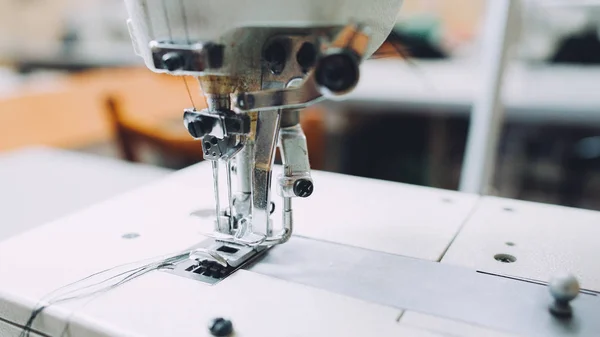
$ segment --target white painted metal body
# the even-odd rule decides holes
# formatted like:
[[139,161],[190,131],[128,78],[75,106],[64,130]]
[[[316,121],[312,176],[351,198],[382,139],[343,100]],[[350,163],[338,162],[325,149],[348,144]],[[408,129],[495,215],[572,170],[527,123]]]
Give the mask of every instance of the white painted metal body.
[[[481,198],[475,195],[320,172],[315,172],[313,178],[319,187],[311,198],[297,202],[296,235],[426,260],[464,265],[476,269],[545,281],[554,272],[567,268],[580,277],[584,288],[600,291],[600,273],[595,258],[600,252],[600,247],[591,244],[598,231],[592,224],[600,222],[600,213],[509,200]],[[34,328],[49,336],[59,336],[66,323],[70,323],[68,336],[210,336],[205,324],[214,316],[223,316],[233,320],[237,336],[370,336],[376,332],[377,336],[451,336],[512,335],[446,319],[376,304],[240,269],[231,276],[214,286],[162,272],[152,272],[101,295],[51,306],[34,322]],[[202,217],[213,207],[209,164],[202,163],[171,175],[161,181],[94,206],[76,214],[37,228],[0,243],[0,329],[3,337],[17,336],[20,330],[12,326],[26,321],[33,307],[43,296],[60,287],[103,269],[184,249],[204,239],[201,233],[211,231],[210,217]],[[513,253],[518,261],[512,264],[503,264],[492,257],[498,253]],[[134,239],[123,239],[121,235],[134,232],[141,235]],[[516,244],[511,248],[503,243],[510,240]],[[512,207],[513,212],[503,211],[501,207]]]
[[[341,25],[345,26],[355,21],[367,25],[371,31],[369,47],[365,57],[370,56],[383,42],[395,23],[402,0],[374,0],[370,1],[354,0],[243,0],[224,0],[220,1],[206,0],[125,0],[130,19],[129,24],[132,38],[136,52],[143,57],[148,68],[155,70],[149,45],[151,41],[165,41],[184,44],[203,43],[210,42],[223,44],[235,50],[235,45],[241,36],[231,34],[236,28],[247,27],[275,27],[298,28]],[[252,55],[235,55],[234,63],[240,63]]]

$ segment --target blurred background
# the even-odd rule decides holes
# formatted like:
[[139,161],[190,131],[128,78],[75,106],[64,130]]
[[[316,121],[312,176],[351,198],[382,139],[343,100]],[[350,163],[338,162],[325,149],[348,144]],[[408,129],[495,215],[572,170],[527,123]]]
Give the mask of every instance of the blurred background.
[[[200,144],[193,141],[182,125],[182,110],[192,105],[186,89],[188,84],[197,108],[205,105],[195,80],[151,73],[134,54],[125,22],[126,14],[122,0],[0,0],[0,156],[32,146],[47,146],[170,169],[179,169],[202,160]],[[447,189],[458,188],[473,100],[481,90],[478,76],[481,48],[481,34],[486,4],[485,0],[406,0],[394,31],[372,59],[365,63],[359,88],[344,101],[324,103],[307,109],[303,116],[303,125],[308,138],[311,163],[314,169]],[[523,2],[519,17],[520,33],[505,74],[502,94],[505,111],[492,195],[600,210],[600,4],[588,1],[528,1]]]

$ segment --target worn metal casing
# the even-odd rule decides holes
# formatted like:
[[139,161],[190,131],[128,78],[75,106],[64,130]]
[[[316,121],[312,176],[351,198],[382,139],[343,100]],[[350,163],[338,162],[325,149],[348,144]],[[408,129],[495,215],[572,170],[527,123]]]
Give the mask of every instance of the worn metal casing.
[[245,28],[256,28],[260,31],[270,30],[269,34],[277,34],[283,29],[345,26],[352,22],[357,22],[367,25],[372,33],[367,58],[382,44],[395,23],[402,0],[375,0],[371,1],[353,0],[331,0],[327,1],[317,0],[255,0],[251,1],[225,0],[221,1],[203,0],[182,0],[178,1],[156,0],[125,0],[129,16],[129,27],[135,50],[144,60],[147,67],[155,72],[167,72],[154,66],[150,45],[152,41],[158,41],[184,45],[200,44],[210,42],[225,45],[225,64],[230,65],[218,70],[210,70],[213,74],[228,75],[240,75],[235,73],[247,68],[238,64],[248,63],[256,55],[248,55],[248,49],[238,47],[240,40],[250,39],[259,42],[262,38],[256,32]]

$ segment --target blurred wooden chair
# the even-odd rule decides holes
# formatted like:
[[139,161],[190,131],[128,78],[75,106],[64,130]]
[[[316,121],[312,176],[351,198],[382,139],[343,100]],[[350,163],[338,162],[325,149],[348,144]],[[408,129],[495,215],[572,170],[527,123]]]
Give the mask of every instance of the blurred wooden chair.
[[0,99],[0,151],[11,150],[23,147],[39,145],[72,149],[82,148],[101,141],[106,138],[109,133],[110,128],[96,95],[90,92],[82,92],[59,88],[54,91],[31,91]]
[[[202,160],[200,143],[192,139],[183,125],[182,119],[183,109],[193,106],[187,91],[189,87],[196,108],[201,109],[207,107],[197,82],[189,79],[185,83],[182,77],[153,73],[144,68],[133,68],[129,69],[114,69],[96,70],[74,75],[71,80],[72,85],[96,92],[104,101],[108,121],[123,158],[130,161],[144,161],[142,151],[151,149],[172,162],[181,162],[185,165]],[[325,124],[321,108],[310,107],[301,114],[301,121],[307,137],[311,166],[316,169],[323,169],[325,152]]]
[[[144,68],[138,69],[121,69],[91,72],[80,76],[77,80],[81,81],[83,85],[92,85],[105,94],[108,117],[123,157],[130,161],[142,161],[140,153],[146,145],[173,161],[179,161],[187,164],[202,160],[200,143],[192,139],[183,126],[182,117],[183,109],[192,106],[182,77],[155,74]],[[311,166],[315,169],[323,169],[325,159],[325,126],[322,108],[310,107],[301,113],[301,123],[306,134]],[[206,107],[197,82],[189,80],[187,84],[193,97],[196,108],[201,109]]]
[[[201,146],[198,141],[194,141],[184,128],[181,119],[173,120],[173,129],[144,125],[144,123],[130,121],[120,108],[118,101],[115,97],[107,97],[106,102],[108,115],[113,127],[123,158],[129,161],[136,162],[142,161],[140,157],[140,153],[144,145],[149,146],[158,152],[168,162],[174,163],[173,167],[186,166],[203,160]],[[312,169],[323,169],[325,160],[325,126],[321,109],[310,108],[302,113],[301,122],[306,135],[310,161]],[[181,130],[175,130],[175,123],[177,127]]]
[[[199,89],[195,81],[184,82],[184,78],[154,73],[145,68],[119,68],[94,70],[71,76],[71,85],[96,93],[105,108],[105,117],[110,126],[112,137],[123,159],[134,162],[149,162],[173,168],[181,168],[202,160],[202,150],[200,142],[195,141],[184,128],[182,120],[183,110],[196,104],[199,109],[205,107],[203,97],[198,95]],[[191,93],[196,99],[191,103],[187,89],[196,91]]]
[[[156,152],[176,167],[186,166],[202,160],[201,144],[193,139],[184,128],[182,120],[183,109],[192,107],[184,80],[180,77],[152,73],[145,68],[93,70],[68,76],[55,82],[56,90],[51,92],[32,91],[0,100],[0,151],[33,145],[43,145],[63,148],[80,149],[114,141],[123,158],[130,161],[145,161],[144,154]],[[325,153],[325,126],[322,109],[311,106],[300,115],[307,138],[311,166],[315,169],[323,168]],[[206,107],[196,81],[188,80],[187,85],[194,99],[193,103],[198,110]]]
[[139,122],[138,119],[129,117],[122,108],[117,96],[108,96],[106,102],[107,114],[123,158],[132,162],[143,162],[143,149],[150,149],[154,154],[160,156],[160,165],[175,168],[181,168],[202,161],[202,148],[200,142],[194,140],[187,132],[180,117],[178,120],[164,120],[154,124]]

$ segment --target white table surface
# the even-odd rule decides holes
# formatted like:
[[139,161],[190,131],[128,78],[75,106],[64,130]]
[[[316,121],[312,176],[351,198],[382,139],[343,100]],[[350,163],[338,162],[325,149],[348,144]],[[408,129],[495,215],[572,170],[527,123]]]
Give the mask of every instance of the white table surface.
[[[448,113],[466,115],[469,111],[474,98],[479,92],[480,84],[477,60],[430,61],[415,61],[416,67],[397,59],[367,60],[361,67],[361,78],[357,87],[353,92],[343,97],[346,104],[368,104],[372,106],[382,105],[423,110],[436,110]],[[535,121],[543,120],[579,124],[600,124],[600,97],[597,93],[597,89],[600,84],[600,66],[590,66],[586,67],[553,65],[549,66],[538,66],[515,63],[508,67],[504,87],[503,100],[507,110],[507,118],[516,120]]]
[[36,147],[12,152],[7,152],[0,155],[0,241],[7,238],[114,196],[163,177],[170,171],[145,165],[132,164],[98,156],[53,149]]
[[[36,320],[34,327],[54,336],[63,330],[62,322],[72,317],[71,334],[94,337],[122,335],[151,336],[208,336],[204,323],[217,315],[231,318],[244,336],[280,336],[282,331],[293,331],[296,336],[368,336],[376,325],[379,336],[442,336],[437,333],[398,323],[401,310],[370,303],[242,270],[215,287],[203,286],[190,280],[161,273],[149,274],[88,303],[87,299],[50,307],[42,319]],[[106,268],[180,250],[198,243],[213,227],[211,213],[214,203],[210,163],[204,162],[172,174],[164,179],[97,204],[82,211],[46,224],[0,243],[0,316],[7,321],[24,322],[33,305],[42,296],[64,285]],[[448,246],[476,204],[478,196],[455,192],[314,171],[315,191],[311,198],[294,200],[295,234],[343,244],[436,261]],[[273,216],[276,229],[280,229],[280,213]],[[123,237],[125,233],[138,233],[134,241]],[[281,200],[274,195],[277,202],[276,213],[281,212]],[[260,315],[249,314],[248,307],[255,308]],[[146,296],[149,289],[157,296]],[[39,261],[33,269],[31,261]]]
[[[479,202],[477,207],[463,227],[443,258],[442,263],[454,264],[489,273],[546,282],[556,275],[563,273],[572,273],[578,277],[582,288],[600,292],[600,270],[598,260],[600,251],[598,241],[600,234],[600,212],[496,197],[484,197]],[[515,258],[514,263],[503,263],[495,260],[495,254],[508,254]]]
[[[315,171],[315,192],[311,198],[294,200],[296,233],[303,236],[421,259],[437,259],[441,248],[450,248],[442,261],[490,272],[487,261],[499,265],[492,254],[516,250],[515,270],[504,274],[536,278],[531,272],[550,270],[557,262],[561,263],[559,253],[585,251],[587,276],[581,276],[582,283],[587,287],[597,274],[593,258],[597,250],[590,243],[599,235],[592,225],[598,222],[599,212],[573,210],[552,206],[486,197],[483,201],[474,195],[362,178],[354,178]],[[410,312],[397,323],[400,311],[324,292],[316,289],[241,271],[215,287],[201,286],[190,280],[157,273],[146,275],[91,301],[81,300],[50,307],[43,319],[37,320],[34,326],[56,336],[63,328],[62,322],[72,318],[72,335],[98,336],[117,335],[166,335],[165,330],[177,336],[208,336],[203,324],[210,317],[221,315],[232,318],[240,329],[251,335],[260,334],[259,327],[272,326],[263,336],[278,336],[283,329],[294,331],[299,336],[365,336],[377,325],[381,336],[437,336],[440,330],[463,336],[492,336],[488,331],[471,326]],[[194,244],[213,226],[211,217],[205,215],[214,207],[210,165],[205,162],[175,173],[157,182],[124,194],[0,243],[0,316],[11,321],[23,322],[37,301],[51,291],[103,269],[179,250]],[[325,318],[330,322],[327,332],[314,329]],[[124,239],[122,235],[131,232],[141,234],[134,240]],[[261,315],[249,313],[247,307],[254,307]],[[560,249],[549,251],[550,244],[555,244]],[[229,296],[234,300],[218,301],[224,296]],[[522,275],[518,270],[529,265]],[[505,246],[509,239],[516,245]]]

